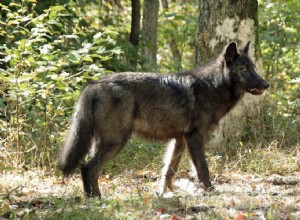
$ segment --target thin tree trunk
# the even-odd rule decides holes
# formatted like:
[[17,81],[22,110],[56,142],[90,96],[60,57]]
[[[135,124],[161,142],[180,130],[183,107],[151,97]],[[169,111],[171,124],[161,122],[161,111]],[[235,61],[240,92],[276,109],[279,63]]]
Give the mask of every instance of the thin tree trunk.
[[157,53],[157,27],[158,19],[159,1],[157,0],[144,0],[143,9],[142,33],[143,44],[142,47],[142,56],[146,59],[142,67],[146,70],[152,70],[156,69],[157,65],[157,61],[156,57]]
[[[200,0],[199,10],[198,31],[196,42],[196,66],[206,61],[215,55],[221,52],[226,44],[231,41],[236,41],[239,46],[243,46],[249,41],[251,41],[250,48],[250,56],[253,58],[259,73],[262,69],[259,57],[258,26],[258,2],[254,0]],[[246,115],[257,113],[258,109],[253,109],[254,103],[257,99],[250,95],[246,95],[242,101],[220,124],[219,128],[209,145],[218,146],[223,146],[227,143],[232,143],[233,139],[237,144],[240,139],[244,127]]]
[[131,29],[129,41],[133,45],[133,49],[132,58],[130,61],[131,65],[136,69],[137,64],[138,50],[139,39],[140,31],[140,19],[141,15],[140,8],[140,0],[131,0],[132,8],[132,14],[131,19],[132,17],[131,24]]

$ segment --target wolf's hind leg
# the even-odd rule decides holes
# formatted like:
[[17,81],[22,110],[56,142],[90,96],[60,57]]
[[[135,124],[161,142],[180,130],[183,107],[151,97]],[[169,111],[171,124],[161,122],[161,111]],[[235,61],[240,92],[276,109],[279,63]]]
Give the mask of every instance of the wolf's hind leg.
[[186,146],[185,139],[181,138],[177,138],[179,139],[172,139],[168,145],[168,149],[167,149],[164,162],[164,166],[162,170],[161,184],[160,187],[159,193],[162,194],[165,192],[166,188],[168,188],[172,191],[173,190],[173,186],[172,182],[177,171],[179,166],[179,163],[181,159],[184,152]]
[[[84,190],[87,196],[92,197],[100,197],[101,195],[98,184],[98,180],[100,173],[102,170],[103,166],[108,160],[113,158],[115,156],[122,150],[126,143],[130,135],[127,136],[122,138],[117,139],[117,137],[115,141],[104,141],[106,140],[100,141],[100,142],[96,147],[95,145],[96,152],[94,155],[87,164],[82,166],[81,171],[81,172],[83,183]],[[120,142],[116,142],[116,140],[121,140]]]
[[83,184],[85,194],[89,197],[99,197],[101,196],[97,181],[98,179],[100,170],[103,164],[101,164],[100,157],[100,152],[97,152],[90,160],[87,164],[81,166],[81,173]]

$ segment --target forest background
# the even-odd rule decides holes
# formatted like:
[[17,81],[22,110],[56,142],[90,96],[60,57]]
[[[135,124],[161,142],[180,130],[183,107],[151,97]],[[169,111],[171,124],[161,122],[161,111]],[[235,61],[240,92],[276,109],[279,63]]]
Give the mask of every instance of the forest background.
[[[131,17],[132,13],[131,1],[108,0],[104,1],[77,1],[63,0],[39,1],[33,0],[15,1],[3,0],[0,4],[1,13],[0,18],[0,174],[16,169],[33,169],[38,168],[55,171],[58,176],[56,169],[57,155],[68,127],[74,104],[82,89],[88,82],[114,72],[129,71],[141,71],[176,72],[190,69],[195,66],[195,39],[197,31],[197,22],[199,7],[199,0],[170,1],[167,7],[160,7],[158,16],[156,61],[149,63],[142,46],[147,44],[143,37],[142,26],[138,46],[132,37]],[[263,75],[271,85],[264,96],[259,117],[247,119],[247,124],[239,141],[227,144],[217,149],[208,149],[209,161],[213,171],[218,172],[225,167],[234,167],[247,172],[270,175],[275,173],[283,175],[287,173],[299,172],[300,100],[300,2],[296,0],[281,1],[277,0],[259,0],[259,33],[261,56],[263,63]],[[150,143],[137,139],[132,139],[125,150],[114,160],[105,167],[105,174],[115,175],[125,170],[149,170],[158,172],[162,164],[159,162],[165,149],[156,143]],[[188,165],[183,164],[182,169],[188,169]]]
[[[139,48],[130,42],[131,20],[131,1],[77,1],[40,1],[30,0],[20,2],[5,1],[1,3],[0,56],[1,73],[0,78],[1,85],[0,102],[0,138],[1,156],[6,165],[25,165],[53,167],[58,150],[61,146],[73,109],[74,103],[83,87],[90,81],[114,72],[155,70],[163,73],[184,71],[193,68],[195,64],[195,38],[197,30],[198,1],[182,1],[180,5],[172,1],[167,7],[159,10],[157,37],[157,62],[147,66],[147,57],[143,56],[141,49],[145,43],[141,35]],[[259,31],[261,54],[264,70],[262,74],[272,86],[264,97],[263,116],[252,120],[249,126],[255,126],[256,134],[251,133],[252,129],[246,128],[241,142],[251,142],[251,146],[274,144],[279,147],[291,148],[299,143],[299,109],[300,53],[299,32],[300,28],[299,1],[288,1],[259,1]],[[139,147],[138,144],[131,144],[131,148]]]

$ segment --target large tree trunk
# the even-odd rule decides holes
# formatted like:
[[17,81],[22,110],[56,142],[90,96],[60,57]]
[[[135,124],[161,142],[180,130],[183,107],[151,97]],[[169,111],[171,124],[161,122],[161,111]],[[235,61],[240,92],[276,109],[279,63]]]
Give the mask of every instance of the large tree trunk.
[[157,53],[157,27],[158,19],[159,1],[157,0],[144,0],[143,7],[143,11],[142,32],[142,40],[143,38],[142,47],[142,56],[146,59],[142,67],[146,70],[152,70],[156,69],[157,61],[156,57]]
[[133,49],[132,58],[130,61],[131,64],[135,69],[137,65],[138,49],[139,38],[140,30],[140,15],[141,17],[140,8],[140,0],[131,0],[132,9],[131,24],[131,29],[129,41],[133,45]]
[[[216,54],[220,53],[226,44],[231,41],[236,41],[240,46],[244,46],[249,41],[251,41],[249,54],[253,59],[259,72],[262,70],[259,58],[258,25],[258,2],[255,0],[200,0],[200,5],[198,27],[198,33],[196,41],[196,64],[200,64],[206,61]],[[245,120],[245,116],[257,111],[257,109],[253,109],[253,102],[258,99],[250,95],[246,95],[241,102],[229,115],[224,118],[220,124],[219,129],[215,132],[214,136],[209,144],[212,146],[220,146],[240,140],[241,134],[243,131]]]

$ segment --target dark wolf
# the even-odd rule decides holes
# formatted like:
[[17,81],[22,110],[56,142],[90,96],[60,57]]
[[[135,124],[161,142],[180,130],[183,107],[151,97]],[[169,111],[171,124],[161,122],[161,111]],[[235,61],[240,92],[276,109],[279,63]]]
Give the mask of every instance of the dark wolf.
[[[172,189],[172,181],[178,166],[183,151],[187,149],[197,172],[197,176],[207,189],[211,189],[212,185],[209,179],[209,171],[205,156],[204,145],[205,138],[217,125],[220,119],[233,108],[246,92],[255,95],[260,95],[270,85],[255,71],[255,67],[248,54],[249,43],[243,48],[239,50],[235,42],[227,45],[222,53],[215,59],[190,71],[176,74],[163,75],[152,73],[126,73],[112,74],[86,86],[82,92],[75,108],[72,124],[59,157],[59,167],[65,175],[70,174],[80,163],[84,190],[87,196],[101,196],[97,182],[99,175],[104,163],[119,153],[133,133],[145,138],[162,141],[171,140],[168,159],[163,170],[162,179],[164,185]],[[87,163],[81,164],[83,157],[92,151],[90,159]]]

